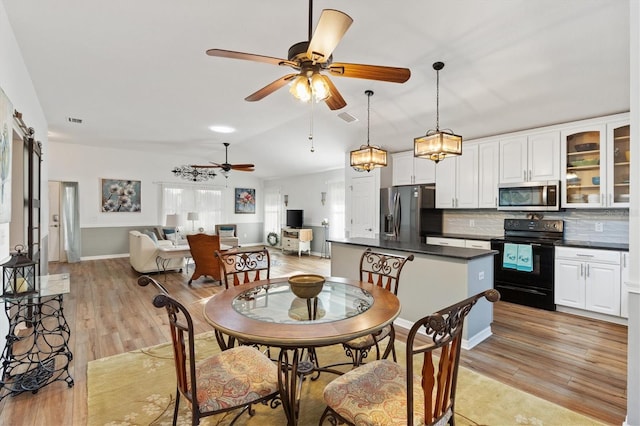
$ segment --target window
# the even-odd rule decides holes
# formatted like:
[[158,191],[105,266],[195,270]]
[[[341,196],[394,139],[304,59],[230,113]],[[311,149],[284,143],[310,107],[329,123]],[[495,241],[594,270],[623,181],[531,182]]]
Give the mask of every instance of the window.
[[281,198],[279,188],[265,188],[265,199],[264,223],[265,241],[267,235],[272,232],[279,233],[281,226],[282,211],[281,206]]
[[198,186],[198,187],[176,184],[163,184],[162,189],[162,197],[161,222],[164,226],[166,215],[171,214],[179,214],[181,218],[181,226],[191,232],[191,223],[187,224],[187,214],[190,212],[198,212],[199,219],[193,223],[195,230],[202,228],[207,232],[213,232],[215,224],[223,223],[223,207],[222,202],[223,190]]

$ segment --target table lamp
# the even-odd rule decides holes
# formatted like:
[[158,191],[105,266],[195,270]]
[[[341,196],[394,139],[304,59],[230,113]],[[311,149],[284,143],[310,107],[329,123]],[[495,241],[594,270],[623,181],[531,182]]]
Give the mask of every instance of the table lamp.
[[192,223],[192,231],[193,233],[195,228],[194,223],[195,221],[199,220],[199,216],[198,212],[189,212],[187,215],[187,220],[191,221]]
[[178,227],[180,223],[180,215],[178,214],[167,214],[166,217],[166,226],[172,228],[174,228],[175,233],[174,242],[176,242],[177,244],[178,238],[178,231],[179,233]]

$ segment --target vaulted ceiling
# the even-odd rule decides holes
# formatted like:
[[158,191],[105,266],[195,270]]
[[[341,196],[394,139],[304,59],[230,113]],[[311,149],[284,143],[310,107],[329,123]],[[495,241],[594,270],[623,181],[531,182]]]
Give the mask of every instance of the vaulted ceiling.
[[[353,24],[334,51],[334,61],[404,67],[411,69],[411,78],[403,84],[337,77],[330,77],[348,104],[342,110],[332,111],[323,104],[300,104],[283,88],[257,102],[246,102],[243,98],[292,70],[268,64],[206,56],[206,49],[221,48],[286,59],[288,47],[308,37],[308,2],[303,0],[187,0],[83,1],[61,0],[2,0],[49,124],[49,141],[164,152],[192,163],[223,162],[225,141],[231,143],[229,162],[256,163],[255,175],[265,178],[315,172],[343,166],[346,152],[367,142],[367,88],[376,92],[371,99],[370,141],[393,152],[411,149],[413,138],[436,126],[436,74],[431,64],[442,60],[446,65],[440,73],[440,125],[470,139],[629,110],[629,3],[621,0],[402,0],[315,0],[313,12],[314,28],[322,9],[337,9],[353,17]],[[212,124],[236,127],[236,133],[219,134],[208,129]],[[338,116],[343,112],[358,119],[349,123]],[[70,123],[69,117],[83,119],[82,124]],[[312,129],[314,153],[308,137]]]

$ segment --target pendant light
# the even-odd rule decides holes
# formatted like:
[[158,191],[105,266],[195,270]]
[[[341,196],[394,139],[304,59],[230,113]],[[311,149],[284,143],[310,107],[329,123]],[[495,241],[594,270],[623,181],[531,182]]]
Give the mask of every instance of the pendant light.
[[370,98],[375,93],[371,90],[366,90],[365,93],[368,98],[368,110],[367,133],[367,144],[362,146],[357,150],[350,151],[350,165],[357,171],[365,171],[369,172],[377,167],[387,167],[387,151],[377,146],[373,146],[369,144],[370,124]]
[[440,130],[439,127],[439,71],[444,68],[444,62],[435,62],[432,69],[436,70],[437,78],[437,86],[436,121],[436,129],[427,131],[426,135],[414,139],[414,157],[426,158],[434,161],[437,163],[447,157],[452,156],[457,156],[462,154],[462,137],[453,133],[450,129]]

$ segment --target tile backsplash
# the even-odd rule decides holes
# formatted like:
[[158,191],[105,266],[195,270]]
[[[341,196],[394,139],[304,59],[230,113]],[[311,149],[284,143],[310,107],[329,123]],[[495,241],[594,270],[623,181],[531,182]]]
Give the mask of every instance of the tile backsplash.
[[[564,223],[565,240],[574,240],[594,242],[629,244],[629,211],[625,209],[576,209],[559,212],[544,212],[544,219],[562,219]],[[491,236],[503,236],[503,223],[505,218],[527,218],[527,212],[501,212],[493,210],[444,210],[443,233]],[[597,224],[602,224],[602,232],[596,232]]]

